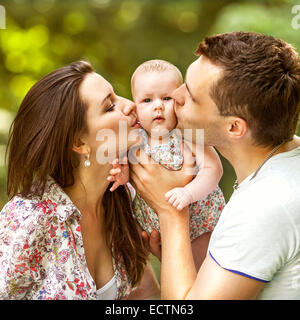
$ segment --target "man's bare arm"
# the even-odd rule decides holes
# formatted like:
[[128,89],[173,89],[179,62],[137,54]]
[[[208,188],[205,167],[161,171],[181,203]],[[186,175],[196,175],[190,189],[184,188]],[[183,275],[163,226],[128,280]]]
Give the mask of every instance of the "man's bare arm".
[[[263,287],[264,283],[246,277],[226,270],[222,268],[210,257],[206,257],[198,273],[198,275],[195,267],[189,234],[189,213],[187,208],[179,212],[165,201],[164,195],[169,189],[187,183],[184,181],[180,182],[180,178],[184,180],[187,178],[184,174],[178,175],[179,171],[174,172],[153,164],[147,164],[142,166],[138,164],[133,166],[132,170],[133,172],[132,176],[133,182],[139,193],[153,208],[159,214],[161,233],[162,256],[161,273],[161,295],[163,299],[251,299],[255,298]],[[156,183],[159,179],[160,183]]]

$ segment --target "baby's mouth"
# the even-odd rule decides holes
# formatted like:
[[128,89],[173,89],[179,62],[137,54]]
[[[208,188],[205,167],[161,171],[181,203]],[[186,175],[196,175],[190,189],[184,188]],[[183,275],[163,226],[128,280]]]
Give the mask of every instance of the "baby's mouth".
[[158,116],[154,117],[153,121],[157,121],[160,122],[166,119],[162,116],[160,115],[156,115]]

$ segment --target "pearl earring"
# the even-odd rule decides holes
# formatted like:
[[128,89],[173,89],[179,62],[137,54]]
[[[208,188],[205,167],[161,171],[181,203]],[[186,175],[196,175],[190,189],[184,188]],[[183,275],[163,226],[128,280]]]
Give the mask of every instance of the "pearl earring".
[[90,167],[91,163],[89,159],[90,155],[89,152],[86,156],[86,160],[84,162],[84,167]]

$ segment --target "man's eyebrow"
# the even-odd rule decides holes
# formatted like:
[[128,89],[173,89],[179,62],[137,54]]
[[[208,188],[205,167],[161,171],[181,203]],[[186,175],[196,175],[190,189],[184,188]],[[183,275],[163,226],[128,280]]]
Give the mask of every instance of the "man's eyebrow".
[[195,103],[196,101],[196,100],[191,93],[191,92],[186,82],[186,80],[184,83],[190,96]]

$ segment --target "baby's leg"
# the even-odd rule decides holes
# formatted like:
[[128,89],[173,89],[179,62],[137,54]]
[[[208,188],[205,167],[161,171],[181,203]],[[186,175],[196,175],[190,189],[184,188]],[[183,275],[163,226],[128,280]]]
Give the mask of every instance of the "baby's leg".
[[148,205],[139,195],[140,194],[136,194],[136,197],[134,198],[133,205],[133,211],[136,217],[139,224],[143,230],[147,232],[148,235],[150,235],[154,228],[155,229],[159,232],[160,235],[160,230],[159,221],[158,217],[154,210],[150,207]]
[[206,197],[202,200],[193,203],[189,206],[190,218],[190,232],[191,240],[195,239],[203,233],[213,231],[213,230],[219,219],[221,213],[225,205],[225,202],[223,194],[220,188],[217,186],[216,190],[211,193]]
[[195,264],[197,271],[198,271],[204,260],[206,255],[209,241],[212,232],[219,219],[221,213],[224,207],[225,203],[224,197],[222,192],[219,186],[217,189],[202,200],[193,203],[189,206],[190,218],[190,235],[193,254]]

